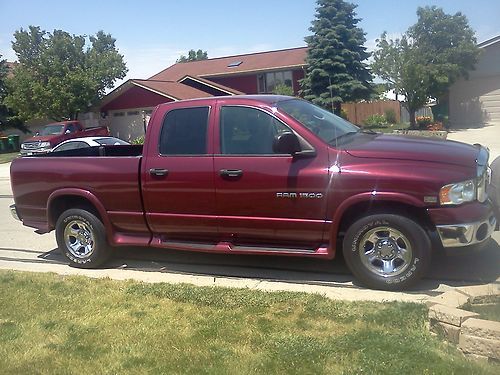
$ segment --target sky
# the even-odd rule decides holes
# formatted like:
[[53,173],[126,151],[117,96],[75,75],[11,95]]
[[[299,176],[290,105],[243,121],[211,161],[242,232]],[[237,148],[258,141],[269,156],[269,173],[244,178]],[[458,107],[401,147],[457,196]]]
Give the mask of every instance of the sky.
[[[209,58],[255,52],[305,46],[304,37],[310,34],[309,28],[315,14],[316,0],[254,0],[250,1],[232,0],[134,0],[99,0],[74,1],[38,0],[0,0],[0,54],[9,61],[16,61],[16,56],[11,47],[14,32],[30,25],[38,26],[47,31],[59,29],[78,35],[92,35],[101,29],[116,38],[116,45],[124,56],[129,71],[126,78],[147,78],[173,64],[181,54],[186,54],[189,49],[201,49],[207,51]],[[399,36],[417,21],[416,11],[419,6],[435,5],[443,8],[446,13],[454,14],[459,11],[466,15],[471,26],[475,30],[478,43],[500,34],[500,1],[496,0],[355,0],[357,17],[361,19],[358,25],[366,32],[366,46],[370,51],[375,47],[375,39],[385,30],[391,36]]]

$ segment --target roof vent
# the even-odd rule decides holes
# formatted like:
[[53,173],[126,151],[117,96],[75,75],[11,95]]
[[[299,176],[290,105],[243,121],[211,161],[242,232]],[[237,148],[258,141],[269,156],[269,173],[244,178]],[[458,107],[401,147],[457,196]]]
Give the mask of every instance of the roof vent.
[[232,67],[236,67],[242,64],[242,61],[235,61],[231,63],[226,66],[230,68]]

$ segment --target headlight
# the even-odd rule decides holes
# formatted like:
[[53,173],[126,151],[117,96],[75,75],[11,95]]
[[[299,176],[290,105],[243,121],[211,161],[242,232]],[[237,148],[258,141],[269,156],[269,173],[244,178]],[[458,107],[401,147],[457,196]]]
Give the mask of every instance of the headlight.
[[21,145],[21,149],[25,149],[26,147],[26,146],[23,142]]
[[472,201],[476,199],[476,186],[474,180],[468,180],[463,182],[446,185],[441,188],[439,194],[440,200],[440,204],[443,205],[453,204],[456,205]]
[[40,145],[41,148],[50,148],[51,146],[50,142],[41,142]]

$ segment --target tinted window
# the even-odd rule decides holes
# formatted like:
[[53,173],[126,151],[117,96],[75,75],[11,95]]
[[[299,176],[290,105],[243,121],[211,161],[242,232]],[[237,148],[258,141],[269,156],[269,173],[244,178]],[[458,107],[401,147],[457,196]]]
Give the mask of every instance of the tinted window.
[[256,109],[245,107],[222,107],[221,112],[221,150],[222,154],[273,154],[273,144],[275,136],[284,132],[290,132],[292,131],[272,116],[262,111]]
[[173,110],[168,113],[163,123],[160,139],[160,153],[164,155],[181,155],[206,154],[207,150],[207,131],[209,107],[198,107],[196,108],[189,108]]
[[108,137],[110,138],[103,138],[95,139],[93,140],[101,145],[129,145],[129,143],[120,139],[112,137]]
[[57,147],[52,151],[56,152],[77,149],[90,147],[87,143],[78,141],[73,141],[75,142],[69,142]]

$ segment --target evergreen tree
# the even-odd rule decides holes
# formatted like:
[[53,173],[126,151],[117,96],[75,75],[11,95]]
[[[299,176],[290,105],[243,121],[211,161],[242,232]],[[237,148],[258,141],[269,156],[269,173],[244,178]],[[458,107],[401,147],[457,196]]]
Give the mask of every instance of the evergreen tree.
[[365,34],[361,28],[357,26],[359,20],[354,12],[356,5],[340,0],[318,0],[315,17],[309,30],[314,34],[304,38],[309,47],[308,51],[306,73],[305,78],[300,82],[304,98],[327,109],[331,109],[340,116],[341,103],[369,98],[372,91],[371,83],[372,77],[364,61],[370,56],[365,47]]

